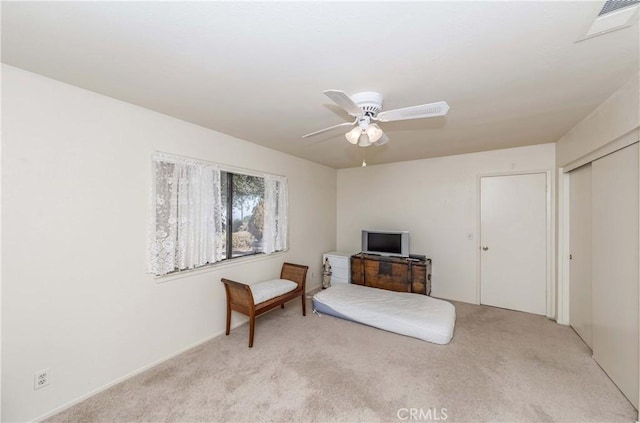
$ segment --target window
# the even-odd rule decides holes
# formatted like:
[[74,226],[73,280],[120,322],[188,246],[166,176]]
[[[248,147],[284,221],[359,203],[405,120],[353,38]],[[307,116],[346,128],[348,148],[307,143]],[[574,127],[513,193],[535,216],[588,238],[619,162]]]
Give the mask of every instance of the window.
[[225,250],[223,254],[224,258],[232,258],[262,253],[263,247],[265,185],[264,178],[255,176],[228,172],[222,172],[222,201],[223,227]]
[[222,261],[245,256],[271,253],[287,249],[287,187],[286,178],[268,174],[250,174],[228,169],[221,165],[157,153],[153,157],[153,175],[152,218],[149,245],[149,271],[157,276],[182,270],[196,268]]

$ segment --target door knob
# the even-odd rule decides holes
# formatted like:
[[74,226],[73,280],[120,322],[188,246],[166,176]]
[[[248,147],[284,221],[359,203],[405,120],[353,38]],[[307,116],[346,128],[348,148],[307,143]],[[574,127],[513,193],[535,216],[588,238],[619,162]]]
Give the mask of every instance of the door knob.
[[482,249],[483,251],[487,251],[489,248],[487,246],[483,246]]

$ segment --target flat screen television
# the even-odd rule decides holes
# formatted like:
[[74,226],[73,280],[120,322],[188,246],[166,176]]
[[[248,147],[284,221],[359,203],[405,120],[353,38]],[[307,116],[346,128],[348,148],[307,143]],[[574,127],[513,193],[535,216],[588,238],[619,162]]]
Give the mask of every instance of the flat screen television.
[[368,230],[362,230],[362,253],[375,254],[390,256],[409,257],[409,231],[390,231]]

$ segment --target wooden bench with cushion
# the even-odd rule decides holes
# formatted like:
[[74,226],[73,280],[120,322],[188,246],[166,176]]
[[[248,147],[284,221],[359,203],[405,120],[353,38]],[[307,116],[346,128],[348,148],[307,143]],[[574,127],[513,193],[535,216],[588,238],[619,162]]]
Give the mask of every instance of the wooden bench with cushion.
[[255,317],[280,305],[283,309],[285,303],[299,296],[302,298],[302,314],[306,317],[305,290],[306,277],[308,266],[289,263],[283,263],[280,279],[269,280],[250,285],[222,278],[222,282],[225,286],[227,302],[226,336],[230,333],[231,310],[233,310],[249,316],[250,331],[249,338],[249,348],[253,347]]

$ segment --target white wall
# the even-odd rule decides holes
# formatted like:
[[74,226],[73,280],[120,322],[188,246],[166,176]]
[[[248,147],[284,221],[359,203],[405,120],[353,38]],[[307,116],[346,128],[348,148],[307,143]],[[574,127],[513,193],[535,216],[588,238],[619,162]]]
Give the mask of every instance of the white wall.
[[[357,168],[338,170],[338,215],[337,246],[339,251],[360,252],[360,233],[361,229],[410,230],[410,251],[416,254],[425,254],[433,260],[433,296],[473,303],[477,300],[477,252],[478,176],[491,173],[532,170],[553,170],[555,165],[555,148],[554,143],[534,146],[501,150]],[[468,240],[468,234],[472,234],[474,240]]]
[[[2,421],[21,421],[39,417],[86,394],[224,330],[225,302],[221,276],[247,282],[275,276],[284,260],[311,265],[315,274],[308,285],[318,285],[321,253],[335,249],[337,171],[166,116],[8,66],[2,66],[2,153],[3,232],[2,269]],[[290,219],[290,251],[263,259],[201,271],[160,283],[145,272],[151,164],[149,159],[154,149],[235,166],[286,175],[289,179]],[[51,369],[51,386],[33,391],[34,372],[47,368]]]

